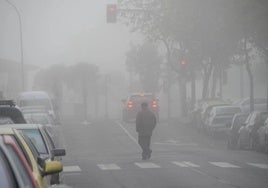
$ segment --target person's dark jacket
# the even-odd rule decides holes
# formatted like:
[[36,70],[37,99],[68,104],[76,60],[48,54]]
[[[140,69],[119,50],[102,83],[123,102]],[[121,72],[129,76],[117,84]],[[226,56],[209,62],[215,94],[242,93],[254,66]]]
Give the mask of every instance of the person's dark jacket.
[[136,117],[136,131],[138,132],[139,136],[151,136],[152,134],[152,132],[156,125],[156,117],[154,113],[149,110],[142,110],[140,111],[139,111]]

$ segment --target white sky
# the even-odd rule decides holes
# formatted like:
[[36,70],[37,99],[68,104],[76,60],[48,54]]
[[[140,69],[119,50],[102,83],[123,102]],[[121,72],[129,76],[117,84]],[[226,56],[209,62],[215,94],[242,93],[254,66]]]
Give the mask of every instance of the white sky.
[[[22,18],[24,50],[24,62],[26,63],[43,66],[58,63],[66,63],[71,64],[82,61],[98,64],[101,69],[116,69],[125,70],[125,52],[129,46],[130,38],[138,38],[128,32],[128,28],[119,24],[106,24],[106,4],[115,2],[111,0],[9,0],[16,5],[21,13]],[[19,40],[19,28],[18,19],[14,9],[7,4],[5,0],[0,0],[0,58],[10,59],[16,61],[20,61]]]

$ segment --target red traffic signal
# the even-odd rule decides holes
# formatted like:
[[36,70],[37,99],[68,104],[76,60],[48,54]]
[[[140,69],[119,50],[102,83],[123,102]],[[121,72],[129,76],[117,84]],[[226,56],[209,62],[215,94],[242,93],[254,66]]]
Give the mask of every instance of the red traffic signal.
[[107,7],[106,15],[106,19],[107,23],[116,23],[117,17],[117,8],[116,4],[108,4]]
[[186,65],[187,64],[185,60],[183,60],[179,63],[182,65]]

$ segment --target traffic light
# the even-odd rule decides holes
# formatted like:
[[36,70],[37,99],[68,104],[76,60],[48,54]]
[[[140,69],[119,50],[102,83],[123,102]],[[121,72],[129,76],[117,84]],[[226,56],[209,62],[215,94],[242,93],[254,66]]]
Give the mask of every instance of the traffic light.
[[106,19],[107,23],[116,23],[117,17],[117,8],[116,4],[108,4],[107,6]]
[[183,60],[180,62],[181,66],[186,66],[186,64],[187,64],[185,60]]

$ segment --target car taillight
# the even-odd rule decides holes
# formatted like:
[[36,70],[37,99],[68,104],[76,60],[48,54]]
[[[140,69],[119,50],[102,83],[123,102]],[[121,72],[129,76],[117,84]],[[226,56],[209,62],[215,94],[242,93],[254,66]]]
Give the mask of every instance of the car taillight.
[[153,101],[152,103],[152,107],[155,108],[157,108],[158,104],[157,106],[157,101]]
[[129,101],[127,106],[129,107],[127,108],[133,108],[133,102],[131,101]]

